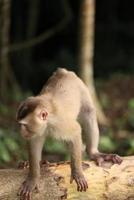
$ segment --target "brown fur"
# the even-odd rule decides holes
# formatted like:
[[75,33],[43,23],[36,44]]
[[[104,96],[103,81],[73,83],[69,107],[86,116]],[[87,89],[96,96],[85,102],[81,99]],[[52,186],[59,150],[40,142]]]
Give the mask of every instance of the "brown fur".
[[17,116],[16,117],[17,121],[18,121],[24,118],[29,114],[33,112],[39,104],[39,101],[38,100],[31,97],[32,98],[28,98],[26,101],[22,102],[18,109]]

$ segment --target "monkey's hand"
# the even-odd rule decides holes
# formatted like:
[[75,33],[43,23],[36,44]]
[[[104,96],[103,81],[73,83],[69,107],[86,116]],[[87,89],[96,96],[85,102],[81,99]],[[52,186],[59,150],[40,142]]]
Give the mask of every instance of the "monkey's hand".
[[39,179],[34,179],[30,177],[27,177],[27,178],[23,183],[18,193],[18,196],[20,196],[20,200],[31,200],[31,193],[35,188],[38,193],[39,191]]
[[81,191],[79,192],[86,191],[88,189],[88,185],[86,180],[83,174],[75,172],[72,172],[70,182],[71,183],[72,183],[74,179],[77,185],[77,191]]
[[114,164],[121,164],[122,160],[122,158],[116,154],[107,154],[98,152],[98,153],[93,154],[91,155],[91,159],[95,161],[96,162],[98,166],[104,166],[102,165],[106,162],[112,162]]

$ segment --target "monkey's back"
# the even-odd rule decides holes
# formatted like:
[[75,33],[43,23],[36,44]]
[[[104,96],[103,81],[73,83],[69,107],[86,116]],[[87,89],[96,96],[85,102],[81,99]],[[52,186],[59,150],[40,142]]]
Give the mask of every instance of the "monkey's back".
[[59,104],[60,110],[61,110],[65,111],[68,116],[71,111],[71,115],[77,116],[80,109],[81,104],[81,100],[80,96],[81,96],[80,92],[79,79],[75,73],[71,71],[69,71],[63,68],[60,68],[55,72],[53,74],[48,80],[46,84],[43,89],[42,88],[41,94],[46,95],[44,94],[51,96],[51,97],[58,106]]

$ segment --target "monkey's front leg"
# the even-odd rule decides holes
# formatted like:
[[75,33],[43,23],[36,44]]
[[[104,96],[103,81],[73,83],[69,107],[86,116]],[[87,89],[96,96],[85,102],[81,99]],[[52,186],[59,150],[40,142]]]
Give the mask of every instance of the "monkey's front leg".
[[72,183],[74,179],[77,185],[77,190],[81,192],[87,190],[88,186],[87,182],[83,174],[82,169],[82,143],[81,134],[81,130],[78,124],[77,127],[77,134],[73,136],[75,137],[73,139],[70,143],[71,159],[71,176],[70,183]]
[[35,177],[37,178],[33,178],[29,176],[27,178],[23,183],[18,194],[20,196],[20,200],[30,200],[31,198],[31,193],[35,188],[38,192],[39,190],[39,178]]
[[31,198],[31,193],[35,188],[38,192],[39,191],[39,187],[40,171],[40,165],[39,163],[41,159],[41,154],[44,141],[44,139],[45,138],[37,136],[39,137],[33,138],[28,141],[28,145],[29,161],[29,173],[26,179],[23,183],[19,191],[18,195],[19,195],[21,200],[30,200]]

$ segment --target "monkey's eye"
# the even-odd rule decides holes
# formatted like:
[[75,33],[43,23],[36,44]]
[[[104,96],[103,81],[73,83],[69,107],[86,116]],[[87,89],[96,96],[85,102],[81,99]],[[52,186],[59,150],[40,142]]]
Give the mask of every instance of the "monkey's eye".
[[27,125],[25,124],[19,123],[19,126],[20,128],[23,127],[27,128]]

